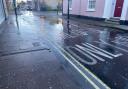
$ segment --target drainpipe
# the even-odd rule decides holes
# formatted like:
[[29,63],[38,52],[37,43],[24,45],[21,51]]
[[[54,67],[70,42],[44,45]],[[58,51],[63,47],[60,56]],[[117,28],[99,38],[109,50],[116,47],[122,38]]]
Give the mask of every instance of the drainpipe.
[[[80,19],[81,13],[81,0],[80,0],[79,9],[78,13],[79,11],[78,16]],[[78,31],[80,28],[80,24],[78,22]]]
[[15,13],[16,19],[17,17],[17,11],[16,4],[16,0],[13,0],[13,4]]
[[68,11],[67,15],[68,13],[67,17],[69,23],[70,15],[70,9],[69,4],[69,0],[68,1],[68,10],[67,13]]
[[63,8],[64,10],[63,6],[64,2],[63,4],[64,0],[62,0],[62,16],[63,14]]
[[57,15],[59,15],[59,2],[58,0],[57,9]]
[[80,18],[81,15],[81,0],[80,1],[79,12],[78,14]]
[[40,0],[37,0],[37,10],[40,11]]
[[68,11],[67,16],[67,24],[68,32],[69,34],[71,29],[70,28],[70,9],[69,0],[68,1],[68,7],[67,11],[68,9],[67,13]]

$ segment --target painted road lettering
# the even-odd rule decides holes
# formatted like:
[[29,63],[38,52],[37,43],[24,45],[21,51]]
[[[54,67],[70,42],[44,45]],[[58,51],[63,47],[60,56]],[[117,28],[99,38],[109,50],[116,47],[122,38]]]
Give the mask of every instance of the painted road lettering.
[[[78,60],[88,65],[93,65],[97,64],[97,62],[98,60],[103,62],[108,60],[106,60],[106,58],[109,59],[113,59],[117,57],[119,57],[123,55],[122,53],[114,54],[100,48],[89,43],[82,43],[82,45],[76,45],[72,47],[67,47],[66,50]],[[72,50],[73,49],[74,49],[78,52],[83,55],[91,61],[87,61],[85,58],[81,58],[77,53]]]

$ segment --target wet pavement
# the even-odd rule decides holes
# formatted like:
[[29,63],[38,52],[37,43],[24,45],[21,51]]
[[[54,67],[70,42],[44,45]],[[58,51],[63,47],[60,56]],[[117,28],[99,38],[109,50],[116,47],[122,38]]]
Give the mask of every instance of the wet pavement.
[[67,27],[67,23],[65,19],[62,21],[61,16],[57,16],[52,14],[48,14],[43,15],[43,13],[38,13],[24,12],[24,14],[18,16],[18,22],[19,28],[18,30],[14,15],[10,16],[11,19],[8,20],[6,25],[3,26],[4,29],[1,29],[0,42],[0,89],[108,89],[109,87],[113,89],[128,89],[128,67],[127,63],[128,63],[127,59],[128,55],[128,33],[120,30],[113,29],[100,27],[96,26],[84,25],[84,26],[79,23],[72,21],[70,23],[69,30]]
[[[73,69],[69,64],[64,61],[60,61],[65,59],[56,53],[55,53],[52,47],[49,43],[46,37],[46,34],[45,29],[47,29],[48,26],[48,22],[44,23],[42,19],[39,17],[33,16],[32,13],[25,12],[23,15],[19,15],[18,20],[18,26],[17,28],[17,23],[14,15],[10,15],[10,17],[6,24],[2,26],[2,27],[0,35],[0,89],[78,89],[89,88],[93,89],[92,85],[88,83],[89,82],[85,80],[77,81],[81,76],[79,77],[78,78],[79,74],[76,70],[69,71]],[[83,87],[80,82],[86,82],[86,83]],[[43,28],[43,23],[46,27],[46,28],[44,26]]]

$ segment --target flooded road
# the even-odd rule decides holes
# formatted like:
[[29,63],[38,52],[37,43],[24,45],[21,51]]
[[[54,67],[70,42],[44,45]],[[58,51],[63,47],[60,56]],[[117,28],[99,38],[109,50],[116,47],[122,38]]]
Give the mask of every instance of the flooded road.
[[[30,41],[34,41],[33,43],[34,46],[39,46],[37,45],[43,44],[47,50],[48,49],[53,48],[54,52],[58,55],[63,55],[69,61],[75,61],[74,63],[74,67],[77,65],[80,69],[78,69],[80,73],[80,74],[84,73],[90,76],[90,75],[95,78],[88,77],[91,79],[87,79],[89,82],[91,87],[93,85],[94,89],[99,87],[99,89],[104,89],[100,87],[106,86],[105,87],[107,88],[108,86],[113,89],[128,89],[128,57],[128,33],[119,30],[94,26],[86,25],[81,25],[84,23],[78,23],[75,21],[71,20],[69,28],[67,28],[67,24],[66,20],[61,18],[60,16],[43,14],[41,13],[37,15],[36,13],[30,13],[27,12],[22,15],[18,17],[19,25],[19,30],[15,30],[19,33],[15,36],[21,39],[15,39],[17,38],[13,39],[17,41],[17,45],[20,45],[20,49],[24,49],[29,48],[32,46],[29,42]],[[24,39],[26,40],[22,42],[27,45],[22,45],[18,44],[18,40]],[[81,68],[81,70],[85,71],[86,69],[86,72],[81,72],[80,70]],[[96,81],[94,82],[95,84],[89,81]],[[13,33],[14,30],[9,30]],[[62,57],[57,58],[60,60],[61,58]],[[103,86],[97,86],[101,84]],[[75,88],[78,89],[83,89],[81,88]],[[87,88],[89,89],[93,89],[93,88]],[[35,42],[36,39],[37,42]],[[11,18],[14,19],[16,18]],[[16,27],[16,22],[15,25]],[[1,40],[2,42],[2,37]],[[43,40],[44,42],[41,41]],[[8,53],[3,53],[6,54]]]

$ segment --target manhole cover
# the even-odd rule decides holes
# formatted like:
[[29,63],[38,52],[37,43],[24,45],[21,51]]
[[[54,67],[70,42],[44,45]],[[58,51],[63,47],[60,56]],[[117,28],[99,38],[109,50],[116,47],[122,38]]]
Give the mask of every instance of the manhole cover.
[[39,47],[40,45],[41,47],[40,42],[35,42],[31,44],[35,47]]

